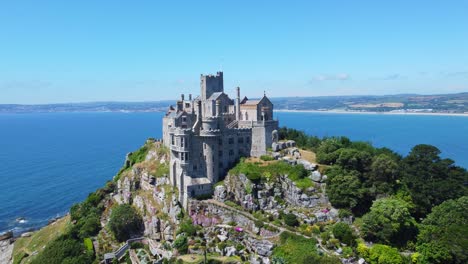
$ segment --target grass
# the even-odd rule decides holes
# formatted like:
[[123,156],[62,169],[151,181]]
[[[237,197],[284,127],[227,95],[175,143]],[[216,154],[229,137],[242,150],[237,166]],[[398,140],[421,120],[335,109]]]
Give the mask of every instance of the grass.
[[318,257],[316,247],[317,241],[314,239],[307,239],[301,236],[296,235],[292,233],[287,232],[283,232],[280,236],[280,241],[279,245],[275,248],[273,252],[273,256],[283,258],[288,263],[304,263],[311,258],[315,258]]
[[[199,264],[203,263],[204,259],[203,255],[189,254],[187,255],[183,255],[178,258],[179,259],[183,261],[183,263],[194,264]],[[223,263],[237,263],[241,262],[241,261],[240,257],[236,256],[228,257],[212,255],[213,254],[208,254],[207,256],[207,260],[215,260],[219,261]]]
[[[307,177],[308,173],[302,165],[298,165],[294,166],[290,165],[285,162],[281,161],[274,161],[266,163],[259,164],[250,162],[243,159],[232,169],[230,171],[231,174],[245,174],[249,180],[254,181],[262,181],[260,180],[272,181],[281,175],[288,175],[288,178],[295,182],[303,179]],[[306,180],[300,183],[302,184],[306,184]]]
[[32,253],[42,251],[47,244],[48,243],[64,233],[70,224],[70,216],[68,215],[43,228],[36,232],[30,237],[22,237],[16,240],[14,245],[13,254],[13,258],[15,262],[20,259],[27,254],[32,257],[25,257],[21,263],[28,263],[33,259]]

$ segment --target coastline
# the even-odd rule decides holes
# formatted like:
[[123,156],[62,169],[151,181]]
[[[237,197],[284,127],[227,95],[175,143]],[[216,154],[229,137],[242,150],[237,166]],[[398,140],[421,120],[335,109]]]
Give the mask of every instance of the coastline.
[[365,111],[356,111],[334,110],[296,110],[281,109],[277,110],[273,110],[276,112],[291,113],[314,113],[337,114],[357,114],[380,115],[411,115],[432,116],[453,116],[468,117],[468,113],[452,113],[430,112],[387,112]]

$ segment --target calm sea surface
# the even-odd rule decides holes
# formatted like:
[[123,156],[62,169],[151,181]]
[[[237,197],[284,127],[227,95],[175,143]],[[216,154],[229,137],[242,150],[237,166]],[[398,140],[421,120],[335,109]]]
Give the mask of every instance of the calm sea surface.
[[[48,113],[44,114],[0,114],[0,231],[13,230],[18,233],[47,224],[49,219],[65,214],[71,205],[84,199],[91,192],[99,188],[117,172],[123,163],[126,153],[138,149],[148,137],[161,138],[161,113]],[[385,146],[393,149],[402,154],[406,154],[416,144],[423,143],[435,145],[442,151],[442,156],[452,158],[461,166],[468,167],[468,117],[396,115],[314,113],[290,113],[281,112],[276,113],[281,125],[304,130],[310,134],[320,136],[336,136],[343,135],[355,140],[369,141],[378,146]],[[26,221],[17,221],[22,216]]]

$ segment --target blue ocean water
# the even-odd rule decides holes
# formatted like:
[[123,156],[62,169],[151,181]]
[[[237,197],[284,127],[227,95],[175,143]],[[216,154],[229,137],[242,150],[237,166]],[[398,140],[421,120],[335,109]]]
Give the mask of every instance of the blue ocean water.
[[[103,186],[105,182],[113,177],[123,163],[126,153],[138,149],[148,137],[161,138],[162,113],[49,113],[35,114],[0,114],[0,232],[12,229],[18,233],[47,224],[49,219],[65,214],[72,204],[84,200],[89,193]],[[279,112],[275,114],[280,119],[280,124],[303,130],[312,135],[323,136],[345,135],[354,140],[370,141],[377,146],[386,146],[406,155],[414,144],[425,143],[434,145],[442,150],[442,155],[453,159],[461,166],[468,167],[468,117],[438,116],[308,113],[291,113]],[[25,217],[25,222],[15,221],[20,217]]]

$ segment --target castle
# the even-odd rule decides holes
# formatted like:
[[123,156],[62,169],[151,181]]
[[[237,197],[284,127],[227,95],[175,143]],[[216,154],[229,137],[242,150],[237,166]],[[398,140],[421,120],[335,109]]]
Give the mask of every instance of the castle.
[[241,99],[239,86],[235,89],[238,97],[234,100],[224,93],[223,73],[218,71],[216,75],[201,75],[200,80],[201,96],[194,98],[190,94],[187,101],[183,94],[175,107],[171,106],[163,119],[163,142],[170,150],[171,155],[170,166],[170,183],[179,189],[179,200],[186,208],[188,198],[211,194],[215,183],[221,181],[229,169],[233,167],[241,157],[258,156],[265,154],[277,135],[278,121],[273,120],[273,105],[265,94],[260,100],[250,100],[246,97]]

